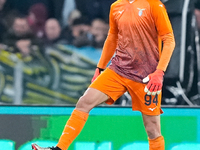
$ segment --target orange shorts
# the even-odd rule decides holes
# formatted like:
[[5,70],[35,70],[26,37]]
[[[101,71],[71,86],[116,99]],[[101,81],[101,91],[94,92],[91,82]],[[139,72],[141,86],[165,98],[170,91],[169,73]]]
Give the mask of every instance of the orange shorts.
[[144,114],[149,115],[158,115],[164,112],[161,109],[161,94],[153,96],[152,95],[148,95],[144,92],[145,84],[137,82],[134,81],[121,76],[116,73],[112,70],[108,68],[101,74],[101,75],[97,77],[97,79],[88,87],[96,89],[104,93],[110,97],[111,98],[106,101],[106,103],[111,105],[127,91],[128,91],[132,99],[132,110],[136,110],[139,111]]

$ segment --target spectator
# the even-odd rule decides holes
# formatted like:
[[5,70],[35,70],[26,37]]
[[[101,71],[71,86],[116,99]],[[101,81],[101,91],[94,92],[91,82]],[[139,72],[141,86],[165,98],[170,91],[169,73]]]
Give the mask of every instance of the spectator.
[[45,45],[51,45],[59,42],[60,40],[61,42],[61,27],[57,19],[51,18],[47,20],[45,24],[45,37],[44,41]]
[[71,28],[72,29],[72,33],[73,39],[72,44],[77,47],[79,47],[91,45],[91,39],[92,37],[90,31],[90,24],[87,18],[83,17],[79,18],[78,18],[74,20]]
[[67,40],[68,44],[75,45],[73,46],[79,47],[91,45],[92,37],[91,33],[90,32],[90,23],[88,19],[84,17],[82,17],[74,19],[71,25],[66,27],[66,28],[63,29],[63,34],[62,36]]
[[103,48],[104,43],[107,36],[108,31],[109,27],[109,26],[104,20],[97,18],[98,19],[94,19],[91,24],[91,33],[93,36],[93,46],[96,48]]
[[39,42],[32,33],[28,24],[27,20],[25,16],[19,16],[14,19],[12,27],[10,28],[8,33],[5,35],[3,43],[14,49],[12,49],[13,51],[11,52],[19,52],[23,55],[21,56],[26,56],[30,55],[31,51],[31,48],[35,45],[39,45]]
[[28,22],[31,28],[31,29],[35,35],[39,38],[43,38],[44,36],[44,29],[45,23],[48,18],[48,14],[46,6],[42,3],[37,3],[30,7],[28,17]]
[[[74,9],[70,14],[68,18],[68,22],[67,20],[68,24],[68,27],[72,25],[75,19],[81,18],[82,16],[80,11],[76,9]],[[67,27],[67,26],[66,25],[66,27]]]

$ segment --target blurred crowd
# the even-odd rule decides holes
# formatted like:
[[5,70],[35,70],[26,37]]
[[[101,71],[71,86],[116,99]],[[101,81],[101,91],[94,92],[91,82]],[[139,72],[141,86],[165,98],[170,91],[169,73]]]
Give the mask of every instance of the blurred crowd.
[[[116,0],[47,0],[0,0],[0,49],[8,49],[13,52],[17,51],[22,53],[25,56],[30,54],[30,47],[34,49],[35,46],[43,47],[48,46],[59,43],[64,44],[73,45],[77,47],[90,46],[100,49],[102,48],[108,32],[109,28],[108,19],[109,21],[109,13],[110,5]],[[196,0],[195,8],[195,12],[198,24],[199,31],[200,29],[200,1]]]
[[[28,77],[26,81],[40,85],[46,84],[48,88],[51,89],[58,89],[59,93],[61,91],[66,94],[66,91],[69,91],[68,96],[73,96],[77,99],[78,95],[74,96],[73,93],[82,95],[81,91],[72,92],[77,84],[71,81],[74,74],[78,69],[68,71],[66,67],[56,74],[57,67],[68,65],[75,65],[74,63],[70,64],[69,62],[72,58],[65,62],[62,58],[67,58],[71,57],[71,54],[60,52],[62,51],[53,46],[59,44],[76,46],[74,47],[81,51],[86,55],[90,54],[93,59],[98,59],[93,55],[100,55],[101,51],[109,29],[109,15],[110,5],[116,0],[0,0],[0,52],[5,52],[7,57],[7,53],[12,53],[20,54],[19,58],[23,57],[23,61],[28,66],[27,68],[34,70],[31,75],[27,74],[23,75]],[[198,28],[200,34],[200,0],[192,0],[195,1],[195,12]],[[83,69],[88,73],[86,77],[90,76],[90,69],[92,70],[91,77],[93,74],[95,64],[88,62],[86,69]],[[5,70],[10,67],[10,58],[3,62],[1,58],[1,64]],[[85,76],[82,72],[78,76],[80,81],[84,80],[84,85],[86,85]],[[77,69],[81,67],[83,66],[78,64],[81,61],[86,67],[86,61],[81,59],[77,63]],[[71,77],[69,82],[68,80],[61,79],[61,73],[63,79],[67,75]],[[55,60],[64,65],[52,65]],[[55,48],[53,52],[51,50],[48,54],[49,47]],[[167,4],[169,0],[161,0],[162,2]],[[59,55],[54,56],[54,51],[59,52]],[[93,54],[91,53],[94,49],[98,49]],[[43,54],[41,58],[38,53]],[[46,79],[49,80],[49,84],[47,84]],[[62,80],[61,84],[56,83]],[[121,100],[127,99],[126,96]],[[192,2],[192,11],[194,6]],[[4,54],[0,53],[0,57]],[[24,87],[25,90],[30,89]],[[73,86],[73,90],[69,89]],[[179,39],[180,34],[177,34]],[[87,82],[90,83],[90,78]],[[72,56],[77,59],[75,55]],[[33,100],[31,96],[31,103]],[[89,49],[85,48],[89,46]],[[51,56],[54,59],[50,59]],[[42,65],[44,67],[40,69]],[[10,74],[9,70],[7,74]],[[9,88],[10,86],[4,86]],[[63,90],[65,87],[67,90]],[[0,67],[1,72],[2,67]],[[124,102],[118,101],[120,103]],[[87,51],[87,53],[83,52]]]
[[102,48],[109,29],[108,21],[109,19],[109,12],[110,6],[115,0],[72,0],[0,0],[0,49],[7,49],[14,52],[19,51],[25,56],[30,54],[31,49],[34,49],[35,46],[43,47],[48,46],[59,43],[73,45],[77,47],[87,46],[91,46],[95,48]]

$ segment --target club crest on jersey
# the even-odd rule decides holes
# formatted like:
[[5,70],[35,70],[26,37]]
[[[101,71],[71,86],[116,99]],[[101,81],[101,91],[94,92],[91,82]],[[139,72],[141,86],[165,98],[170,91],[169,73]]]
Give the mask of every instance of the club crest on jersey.
[[139,11],[138,15],[141,16],[142,16],[143,12],[145,9],[137,8]]

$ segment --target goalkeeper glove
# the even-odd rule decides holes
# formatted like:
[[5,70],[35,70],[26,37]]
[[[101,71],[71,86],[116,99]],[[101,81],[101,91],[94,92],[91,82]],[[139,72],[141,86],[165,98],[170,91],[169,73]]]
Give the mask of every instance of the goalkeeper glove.
[[97,67],[95,71],[94,75],[91,81],[92,82],[100,75],[102,71],[103,71],[105,70]]
[[146,77],[143,79],[143,83],[147,83],[148,82],[147,86],[146,84],[144,91],[148,94],[146,95],[153,95],[160,94],[161,92],[162,87],[163,83],[163,79],[164,73],[162,70],[157,69],[156,71],[150,74]]

